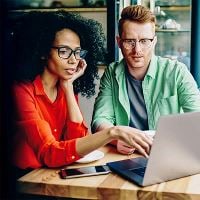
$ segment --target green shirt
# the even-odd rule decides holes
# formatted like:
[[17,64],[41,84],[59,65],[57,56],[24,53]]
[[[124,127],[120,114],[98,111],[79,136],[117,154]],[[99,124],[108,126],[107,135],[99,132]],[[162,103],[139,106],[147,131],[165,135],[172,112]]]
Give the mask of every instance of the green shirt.
[[[164,115],[185,112],[200,111],[200,92],[194,79],[184,64],[177,61],[153,55],[147,72],[142,83],[142,87],[147,111],[148,119],[149,129],[156,129],[158,118],[162,115]],[[119,61],[121,62],[112,63],[106,69],[101,79],[100,84],[99,93],[95,101],[92,124],[92,130],[96,130],[98,126],[103,123],[107,123],[115,125],[129,125],[130,117],[130,105],[126,85],[124,60]]]

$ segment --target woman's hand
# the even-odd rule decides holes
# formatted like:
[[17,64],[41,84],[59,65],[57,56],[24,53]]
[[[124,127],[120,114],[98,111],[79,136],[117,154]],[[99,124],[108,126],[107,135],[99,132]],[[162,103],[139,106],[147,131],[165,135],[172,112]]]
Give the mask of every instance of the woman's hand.
[[[114,127],[109,127],[99,131],[94,134],[88,134],[87,136],[77,139],[76,147],[77,151],[80,156],[83,156],[106,144],[107,144],[114,140],[122,141],[120,145],[122,148],[122,146],[127,148],[125,151],[122,150],[120,153],[124,153],[125,155],[125,152],[128,148],[128,150],[131,154],[135,149],[136,150],[140,153],[146,157],[148,157],[152,143],[152,139],[149,137],[145,135],[145,132],[131,127],[125,126],[112,126]],[[131,149],[131,153],[129,150]]]
[[144,132],[134,128],[126,126],[116,126],[111,128],[111,134],[114,138],[122,141],[126,143],[128,145],[125,147],[128,147],[133,150],[135,149],[139,152],[146,157],[148,157],[152,143],[152,140],[147,136],[146,136]]
[[60,82],[60,84],[62,88],[65,93],[67,103],[67,107],[69,120],[70,120],[77,123],[82,123],[83,119],[83,117],[74,94],[73,85],[73,81],[80,77],[82,75],[83,75],[87,65],[85,60],[83,59],[81,60],[80,60],[76,70],[70,79],[64,80],[66,79],[61,79]]
[[87,66],[87,64],[85,60],[83,59],[82,58],[79,62],[79,64],[78,64],[76,72],[73,74],[72,78],[67,81],[70,81],[72,83],[81,76],[83,75]]
[[64,80],[66,79],[61,79],[60,82],[60,84],[64,91],[69,91],[69,89],[72,89],[73,91],[73,82],[81,76],[83,75],[87,66],[87,64],[85,60],[83,59],[82,58],[79,62],[79,64],[78,64],[76,72],[74,72],[74,73],[70,79]]

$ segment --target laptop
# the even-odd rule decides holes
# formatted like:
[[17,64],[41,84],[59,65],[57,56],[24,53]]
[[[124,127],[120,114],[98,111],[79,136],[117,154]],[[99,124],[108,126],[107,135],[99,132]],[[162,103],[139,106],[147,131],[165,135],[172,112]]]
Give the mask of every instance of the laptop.
[[141,157],[130,159],[112,162],[107,163],[110,169],[110,170],[127,179],[141,186],[146,186],[171,180],[186,176],[192,175],[200,173],[200,151],[199,147],[200,143],[200,112],[193,112],[187,113],[161,116],[158,121],[158,124],[156,132],[150,154],[148,159]]

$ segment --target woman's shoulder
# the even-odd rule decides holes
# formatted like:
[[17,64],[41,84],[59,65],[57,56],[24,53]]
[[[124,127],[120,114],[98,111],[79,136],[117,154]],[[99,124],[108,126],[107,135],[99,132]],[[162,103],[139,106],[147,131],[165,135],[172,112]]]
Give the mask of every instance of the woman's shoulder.
[[17,95],[19,95],[23,93],[28,93],[26,92],[30,93],[33,93],[34,89],[34,86],[32,82],[28,82],[28,81],[26,82],[15,82],[13,86],[13,92]]
[[39,93],[43,93],[43,87],[41,78],[38,74],[38,77],[37,75],[33,81],[30,80],[17,82],[14,83],[13,88],[15,92],[29,92],[33,93],[35,90],[35,92],[41,94]]

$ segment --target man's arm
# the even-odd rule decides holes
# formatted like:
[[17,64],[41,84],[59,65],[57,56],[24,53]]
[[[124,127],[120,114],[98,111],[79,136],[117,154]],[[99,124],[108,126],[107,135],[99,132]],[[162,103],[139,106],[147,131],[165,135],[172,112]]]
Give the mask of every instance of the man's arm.
[[189,72],[185,66],[183,68],[183,65],[180,69],[180,72],[178,76],[178,83],[179,81],[178,88],[179,100],[184,112],[187,112],[200,111],[200,92],[194,79],[190,72]]
[[[119,97],[117,92],[115,92],[119,90],[115,87],[118,87],[118,83],[115,79],[113,69],[114,65],[110,65],[105,71],[101,79],[100,84],[100,88],[98,96],[95,101],[93,114],[92,127],[92,132],[94,133],[98,131],[105,130],[106,128],[110,128],[116,125],[118,125],[116,118],[116,114],[127,117],[123,115],[127,113],[122,113],[120,109],[120,111],[116,110],[119,109],[117,102]],[[117,147],[118,152],[125,154],[130,154],[136,149],[124,143],[123,141],[119,140],[114,140],[109,143]],[[129,127],[130,130],[134,130],[133,128]]]
[[100,83],[99,92],[97,97],[95,100],[94,108],[93,112],[92,123],[91,122],[92,131],[93,133],[100,130],[114,126],[116,124],[115,121],[116,121],[114,111],[113,95],[113,91],[112,84],[113,78],[109,69],[107,67],[100,81]]

